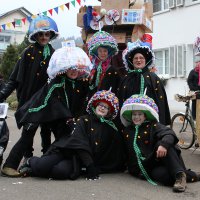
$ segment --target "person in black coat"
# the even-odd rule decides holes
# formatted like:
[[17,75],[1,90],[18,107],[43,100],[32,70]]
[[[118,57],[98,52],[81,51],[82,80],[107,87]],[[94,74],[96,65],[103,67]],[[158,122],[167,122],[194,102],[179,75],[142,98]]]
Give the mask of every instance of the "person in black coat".
[[158,108],[153,99],[145,95],[133,95],[125,101],[121,109],[120,114],[121,120],[123,124],[126,128],[123,132],[124,139],[126,146],[128,157],[128,170],[131,175],[145,179],[153,185],[157,185],[156,181],[165,185],[173,185],[173,191],[177,192],[181,192],[185,191],[186,187],[186,181],[191,182],[200,181],[200,175],[190,170],[186,170],[186,168],[182,158],[180,150],[177,145],[178,140],[173,130],[160,123],[159,122]]
[[91,63],[88,57],[85,52],[81,49],[77,47],[64,47],[55,51],[52,56],[48,67],[47,72],[49,76],[49,82],[45,85],[25,104],[15,113],[15,117],[19,128],[23,126],[27,129],[31,129],[40,124],[46,124],[54,133],[56,141],[64,134],[70,135],[70,133],[76,118],[82,115],[83,110],[82,109],[85,100],[87,88],[88,87],[87,80],[84,78],[89,75],[90,70],[89,67]]
[[[9,81],[5,85],[5,86],[0,92],[0,100],[1,102],[7,98],[12,92],[15,88],[17,92],[18,105],[18,109],[31,98],[33,94],[39,90],[47,82],[48,76],[46,72],[50,58],[54,50],[48,42],[58,36],[58,31],[56,23],[50,18],[46,16],[39,16],[31,21],[29,28],[29,40],[32,44],[23,51],[16,64],[9,78]],[[17,169],[22,158],[26,153],[32,149],[33,140],[37,127],[33,128],[35,129],[29,130],[23,129],[21,136],[17,143],[13,147],[10,153],[3,166],[2,173],[7,176],[19,176]],[[29,146],[25,145],[29,143]]]
[[[5,118],[0,118],[0,166],[1,166],[3,159],[3,154],[6,149],[8,143],[9,137],[9,130],[7,124],[5,120]],[[5,83],[4,82],[3,77],[0,73],[0,91],[3,88]],[[5,107],[4,105],[2,109],[5,109]],[[2,112],[1,114],[3,114]]]
[[77,121],[77,123],[70,137],[65,135],[57,141],[53,143],[47,153],[40,158],[36,157],[33,157],[29,159],[27,164],[21,168],[20,173],[23,175],[28,175],[58,179],[76,179],[81,173],[82,167],[86,168],[86,177],[89,179],[98,179],[100,173],[110,173],[122,171],[126,168],[124,168],[125,159],[123,141],[121,135],[112,121],[116,116],[119,108],[118,105],[118,98],[110,91],[103,90],[96,92],[90,100],[87,107],[87,112],[90,114],[80,117]]
[[123,53],[123,58],[125,66],[127,71],[127,75],[123,78],[119,88],[118,96],[120,103],[120,108],[124,101],[132,95],[137,94],[144,94],[145,90],[148,96],[154,99],[154,100],[158,106],[159,110],[159,119],[162,124],[166,125],[170,125],[171,121],[170,112],[168,104],[167,96],[163,85],[159,77],[155,73],[150,71],[149,68],[153,62],[154,56],[149,43],[145,42],[135,41],[137,42],[127,44],[127,49]]
[[[188,76],[187,82],[190,90],[193,91],[200,91],[200,61],[197,61],[196,64],[195,68],[191,70]],[[192,115],[194,120],[196,120],[196,100],[192,100]],[[196,57],[200,57],[200,56],[196,56]]]
[[92,57],[93,68],[90,75],[89,80],[89,84],[88,99],[90,99],[95,92],[101,90],[109,90],[110,88],[113,93],[117,94],[119,88],[120,80],[121,79],[116,67],[112,66],[111,60],[113,56],[117,54],[118,52],[118,46],[116,40],[108,33],[104,31],[99,31],[93,35],[89,40],[87,44],[88,46],[89,55]]

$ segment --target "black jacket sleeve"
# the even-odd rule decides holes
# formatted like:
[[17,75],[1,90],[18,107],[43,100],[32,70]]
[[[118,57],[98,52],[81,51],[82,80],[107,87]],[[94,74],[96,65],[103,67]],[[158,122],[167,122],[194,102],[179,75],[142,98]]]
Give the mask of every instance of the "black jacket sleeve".
[[168,149],[173,146],[175,146],[178,141],[178,139],[172,129],[166,126],[159,123],[157,123],[155,129],[155,136],[157,140],[157,146],[161,145],[162,146],[166,148],[167,149]]
[[9,80],[5,85],[0,92],[0,102],[2,102],[15,90],[17,86],[17,82],[13,80]]
[[22,53],[15,66],[14,67],[14,68],[9,78],[9,81],[3,86],[5,87],[1,87],[0,94],[0,101],[2,101],[6,99],[16,88],[17,90],[18,84],[18,78],[17,78],[19,73],[21,73],[22,76],[22,73],[20,69],[20,67],[25,61],[25,56],[26,48]]

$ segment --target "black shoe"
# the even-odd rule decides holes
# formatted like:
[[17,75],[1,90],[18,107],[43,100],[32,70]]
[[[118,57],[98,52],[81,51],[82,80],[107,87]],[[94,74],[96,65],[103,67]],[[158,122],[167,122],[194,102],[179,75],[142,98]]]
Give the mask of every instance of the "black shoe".
[[185,171],[187,179],[187,182],[195,182],[200,181],[200,172],[196,172],[190,169],[189,169]]
[[20,175],[24,177],[31,176],[32,172],[31,166],[30,166],[29,162],[30,158],[24,158],[23,164],[20,166],[19,171],[20,174],[22,174]]
[[32,176],[32,171],[31,167],[22,167],[19,171],[19,172],[21,176],[21,177],[25,177]]

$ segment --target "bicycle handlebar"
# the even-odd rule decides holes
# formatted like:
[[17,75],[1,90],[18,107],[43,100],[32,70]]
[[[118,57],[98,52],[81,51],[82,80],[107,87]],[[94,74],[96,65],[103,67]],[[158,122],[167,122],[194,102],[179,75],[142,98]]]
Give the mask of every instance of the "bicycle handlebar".
[[179,94],[175,94],[174,98],[175,98],[176,101],[181,102],[188,102],[188,101],[196,99],[196,95],[194,92],[193,94],[189,94],[185,96]]

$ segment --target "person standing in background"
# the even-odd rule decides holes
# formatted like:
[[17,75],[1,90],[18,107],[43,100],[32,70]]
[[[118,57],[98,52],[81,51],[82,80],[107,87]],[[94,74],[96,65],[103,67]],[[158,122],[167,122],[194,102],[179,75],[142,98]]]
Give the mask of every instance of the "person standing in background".
[[[195,68],[190,71],[187,81],[189,88],[192,91],[196,91],[200,90],[200,56],[196,56],[195,64]],[[195,121],[196,119],[196,100],[192,100],[192,116]]]
[[[58,36],[58,29],[55,21],[50,18],[46,16],[41,15],[32,20],[30,24],[29,29],[28,36],[29,34],[29,40],[32,44],[23,51],[16,64],[9,78],[9,80],[1,90],[0,93],[0,102],[2,102],[16,89],[17,93],[18,105],[18,109],[31,98],[33,94],[39,90],[47,81],[48,77],[47,72],[46,72],[50,58],[54,51],[52,47],[49,43],[50,41]],[[34,135],[38,127],[36,127],[30,130],[26,127],[24,127],[20,138],[16,144],[13,147],[3,167],[2,172],[3,175],[8,176],[15,177],[20,175],[17,170],[18,167],[25,153],[32,148]]]

